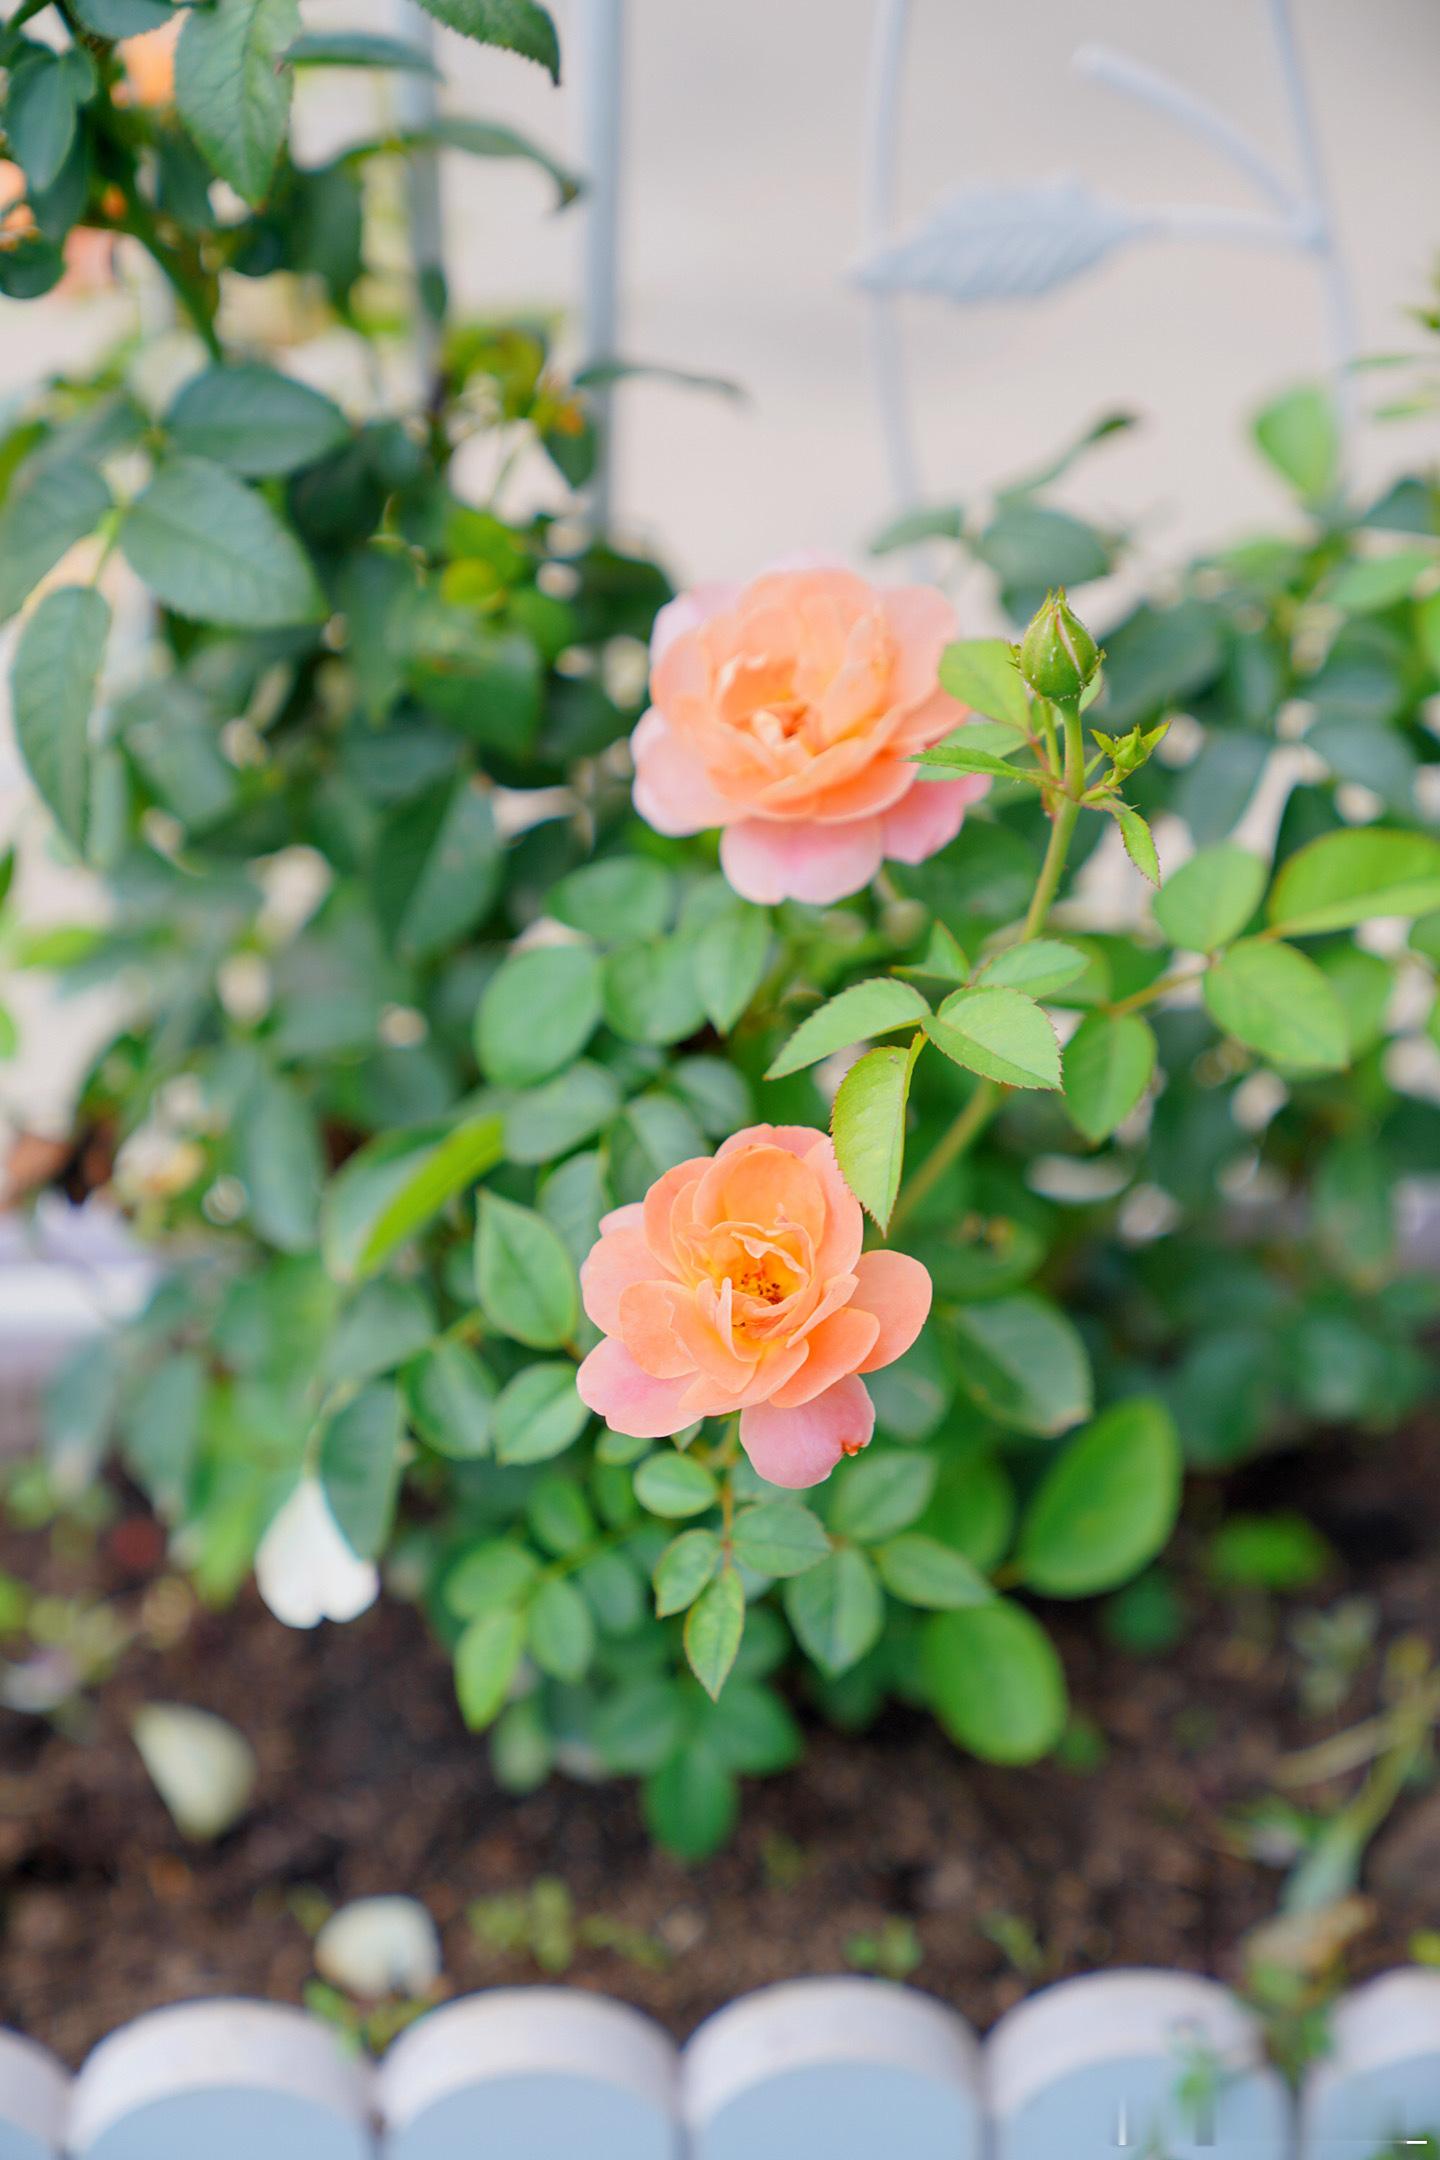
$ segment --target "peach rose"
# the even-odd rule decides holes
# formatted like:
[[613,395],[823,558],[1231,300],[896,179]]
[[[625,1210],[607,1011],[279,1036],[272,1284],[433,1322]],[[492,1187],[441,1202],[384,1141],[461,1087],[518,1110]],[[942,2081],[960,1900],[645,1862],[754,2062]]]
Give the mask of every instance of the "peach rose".
[[673,1435],[700,1418],[740,1414],[740,1439],[756,1471],[775,1484],[799,1489],[824,1480],[842,1456],[858,1453],[870,1440],[876,1413],[859,1375],[892,1363],[915,1341],[929,1311],[933,1286],[922,1264],[896,1251],[862,1253],[863,1215],[838,1168],[830,1138],[813,1128],[758,1125],[732,1136],[713,1157],[692,1159],[663,1174],[643,1201],[609,1213],[580,1275],[586,1311],[607,1338],[586,1357],[577,1376],[581,1398],[617,1432],[644,1439]]
[[841,567],[775,569],[745,586],[700,587],[660,611],[652,640],[652,704],[633,734],[635,808],[655,829],[674,836],[722,827],[721,862],[732,888],[750,900],[767,904],[790,898],[824,905],[862,890],[887,859],[918,864],[956,837],[966,808],[989,784],[977,776],[923,783],[910,757],[950,733],[968,713],[937,684],[940,654],[957,633],[953,609],[942,594],[926,586],[881,590]]
[[174,21],[124,41],[119,48],[125,76],[123,101],[150,108],[169,106],[174,100],[175,50],[185,18],[178,10]]

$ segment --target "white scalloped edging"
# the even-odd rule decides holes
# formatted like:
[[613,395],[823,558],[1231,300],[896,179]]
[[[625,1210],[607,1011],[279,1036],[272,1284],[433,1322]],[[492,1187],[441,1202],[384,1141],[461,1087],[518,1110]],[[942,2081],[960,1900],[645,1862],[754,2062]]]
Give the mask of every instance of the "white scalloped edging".
[[1381,2160],[1440,2133],[1440,1973],[1404,1970],[1356,1991],[1334,2013],[1332,2057],[1310,2078],[1297,2123],[1290,2098],[1264,2060],[1252,2014],[1218,1983],[1173,1973],[1123,1972],[1064,1982],[1017,2007],[982,2044],[961,2017],[930,1996],[883,1982],[845,1977],[785,1983],[746,1997],[708,2019],[683,2050],[641,2013],[594,1994],[554,1987],[498,1990],[438,2007],[396,2041],[378,2068],[351,2056],[329,2028],[303,2011],[258,2003],[210,2001],[150,2013],[103,2041],[73,2080],[33,2042],[0,2032],[0,2160],[853,2160],[1109,2160],[1119,2150],[1180,2160],[1230,2152],[1239,2160]]

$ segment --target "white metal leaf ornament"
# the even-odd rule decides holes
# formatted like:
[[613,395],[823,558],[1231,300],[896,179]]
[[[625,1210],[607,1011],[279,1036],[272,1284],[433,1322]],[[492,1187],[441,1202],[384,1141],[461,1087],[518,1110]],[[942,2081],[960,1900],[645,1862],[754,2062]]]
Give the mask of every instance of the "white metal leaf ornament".
[[931,293],[962,302],[1036,297],[1054,289],[1095,266],[1118,246],[1132,241],[1150,228],[1152,222],[1073,177],[1059,176],[1033,183],[966,188],[947,196],[915,232],[872,253],[858,268],[858,282],[869,291]]

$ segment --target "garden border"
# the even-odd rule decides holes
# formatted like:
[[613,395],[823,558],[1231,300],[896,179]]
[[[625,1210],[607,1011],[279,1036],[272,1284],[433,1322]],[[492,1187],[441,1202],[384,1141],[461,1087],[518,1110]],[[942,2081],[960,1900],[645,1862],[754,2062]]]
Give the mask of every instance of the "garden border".
[[605,1997],[560,1987],[502,1988],[441,2005],[400,2036],[377,2066],[351,2055],[333,2029],[300,2008],[235,2001],[194,2002],[148,2013],[101,2042],[74,2079],[36,2043],[0,2032],[0,2160],[311,2160],[690,2160],[873,2160],[878,2149],[912,2160],[1097,2160],[1123,2148],[1172,2160],[1227,2150],[1250,2160],[1383,2160],[1440,2132],[1440,1971],[1398,1970],[1349,1994],[1335,2011],[1333,2055],[1309,2077],[1298,2114],[1264,2054],[1254,2013],[1219,1983],[1189,1975],[1132,1970],[1060,1982],[1010,2011],[983,2043],[958,2014],[934,1998],[881,1980],[851,1977],[782,1982],[720,2009],[681,2049],[646,2015]]

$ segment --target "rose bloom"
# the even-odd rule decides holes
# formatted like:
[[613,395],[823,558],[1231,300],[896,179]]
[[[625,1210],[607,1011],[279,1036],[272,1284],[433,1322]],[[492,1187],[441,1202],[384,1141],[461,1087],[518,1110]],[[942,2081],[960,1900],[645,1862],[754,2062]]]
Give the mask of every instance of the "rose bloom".
[[989,784],[978,776],[923,782],[911,757],[953,731],[969,711],[938,686],[938,662],[958,627],[949,601],[932,587],[878,589],[844,568],[777,569],[744,586],[704,586],[661,609],[652,639],[651,706],[634,732],[635,806],[653,828],[674,836],[722,827],[721,863],[732,888],[759,904],[793,899],[824,905],[861,891],[887,859],[913,864],[925,860],[956,837],[966,808]]
[[[63,249],[66,273],[54,291],[68,298],[99,290],[113,280],[114,239],[111,234],[84,226],[75,226],[66,237]],[[12,249],[36,230],[36,220],[25,197],[26,183],[22,170],[10,161],[0,159],[0,250]]]
[[577,1376],[581,1398],[615,1431],[642,1439],[673,1435],[699,1419],[740,1413],[740,1439],[756,1471],[773,1484],[797,1488],[823,1481],[841,1458],[859,1452],[872,1437],[875,1409],[859,1375],[890,1364],[914,1342],[929,1311],[932,1289],[928,1271],[913,1258],[886,1250],[862,1253],[863,1213],[839,1171],[830,1137],[811,1128],[758,1125],[734,1135],[712,1157],[689,1160],[661,1176],[642,1202],[609,1213],[580,1275],[586,1311],[607,1338],[587,1356]]

